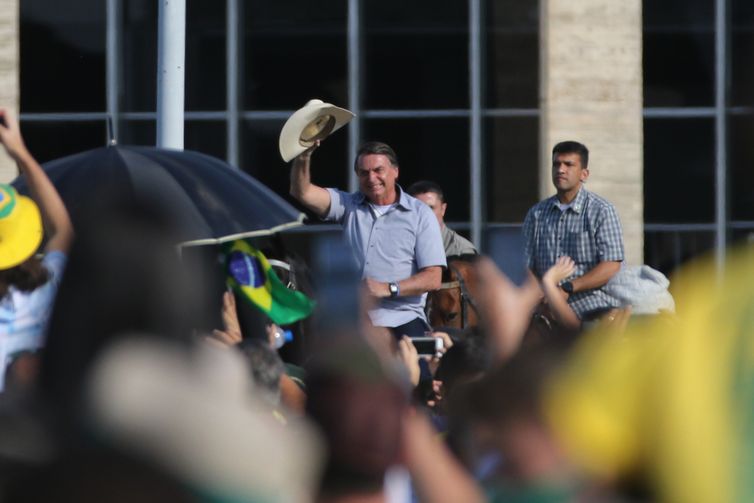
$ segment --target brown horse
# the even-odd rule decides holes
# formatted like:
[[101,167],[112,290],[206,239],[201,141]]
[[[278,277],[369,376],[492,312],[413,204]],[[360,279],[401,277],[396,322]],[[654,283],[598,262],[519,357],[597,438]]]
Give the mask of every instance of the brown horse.
[[473,265],[474,255],[460,257],[448,257],[448,267],[443,271],[442,284],[440,289],[429,293],[427,299],[427,318],[432,327],[464,328],[478,326],[478,308],[475,300],[476,284],[476,278]]

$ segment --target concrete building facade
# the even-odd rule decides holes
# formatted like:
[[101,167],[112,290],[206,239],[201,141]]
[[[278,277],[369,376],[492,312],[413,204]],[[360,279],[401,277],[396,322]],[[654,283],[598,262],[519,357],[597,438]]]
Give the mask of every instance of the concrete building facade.
[[[17,114],[19,103],[19,15],[19,0],[0,0],[0,104],[13,109]],[[14,163],[5,155],[0,155],[0,181],[6,183],[15,177],[17,171]]]
[[548,161],[553,144],[565,140],[581,140],[590,150],[590,177],[586,186],[615,204],[622,220],[628,264],[643,263],[643,146],[642,87],[642,20],[640,0],[613,1],[609,0],[541,0],[540,114],[541,142],[540,196],[545,197],[553,194]]

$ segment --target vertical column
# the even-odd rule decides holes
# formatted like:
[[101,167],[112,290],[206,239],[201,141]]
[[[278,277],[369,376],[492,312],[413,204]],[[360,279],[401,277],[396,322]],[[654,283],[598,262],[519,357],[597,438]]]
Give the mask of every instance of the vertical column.
[[482,21],[480,0],[469,0],[469,65],[470,115],[470,201],[471,235],[472,241],[477,247],[481,246],[482,238],[482,178],[483,174],[482,167],[482,129],[481,41]]
[[726,115],[727,99],[726,75],[728,56],[727,40],[728,36],[727,0],[715,0],[715,185],[715,258],[718,271],[723,270],[727,244],[727,180],[726,176],[727,156],[727,119]]
[[346,164],[348,168],[349,191],[356,191],[358,187],[358,181],[354,171],[351,167],[355,157],[361,138],[360,128],[361,124],[361,99],[360,90],[361,68],[361,25],[360,0],[348,0],[348,78],[349,109],[357,116],[348,126],[349,140],[349,158]]
[[158,61],[157,84],[157,146],[165,148],[183,149],[184,141],[185,45],[186,0],[160,0],[158,13]]
[[[19,0],[0,0],[0,105],[10,108],[18,112],[20,102],[19,89],[19,41],[20,37],[19,26],[19,12],[20,4]],[[9,157],[3,154],[0,157],[0,181],[6,183],[15,178],[17,171],[15,165]]]
[[238,0],[227,0],[226,13],[226,80],[227,138],[226,153],[227,161],[231,166],[238,167],[240,159],[239,152],[239,144],[240,134],[239,130],[240,110],[239,75],[239,71],[242,67],[239,48],[242,40],[241,29],[241,12]]
[[588,189],[606,198],[616,206],[623,224],[627,263],[634,264],[643,263],[643,164],[642,71],[642,0],[578,0],[541,0],[541,83],[540,87],[541,129],[540,192],[542,197],[554,194],[550,174],[550,153],[554,143],[570,139],[580,141],[590,149],[590,177],[587,185]]
[[120,73],[121,57],[120,49],[121,5],[120,0],[107,0],[106,43],[106,90],[107,112],[111,127],[109,140],[114,143],[118,140],[119,122]]

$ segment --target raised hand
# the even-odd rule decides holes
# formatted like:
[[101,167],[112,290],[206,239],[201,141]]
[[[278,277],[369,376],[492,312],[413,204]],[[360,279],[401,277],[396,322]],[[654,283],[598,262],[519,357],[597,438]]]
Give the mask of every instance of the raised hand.
[[420,369],[418,361],[418,352],[410,337],[403,335],[399,342],[399,357],[406,367],[408,371],[411,383],[415,388],[418,384],[420,379]]
[[557,285],[563,280],[572,275],[575,269],[575,263],[569,256],[561,256],[556,261],[554,265],[547,270],[542,279],[542,281],[555,285]]
[[0,108],[0,140],[7,152],[13,159],[18,161],[21,154],[26,152],[26,147],[22,138],[19,125],[14,113],[10,109],[4,108]]
[[542,279],[542,288],[546,302],[549,306],[551,315],[554,316],[555,320],[563,326],[570,329],[577,329],[581,326],[581,322],[568,303],[569,294],[558,286],[561,281],[571,276],[575,269],[575,263],[570,257],[562,256],[557,259],[554,265],[547,270]]
[[228,346],[232,346],[240,343],[243,339],[239,321],[237,315],[235,298],[232,292],[226,291],[223,295],[223,303],[221,313],[223,325],[223,330],[213,330],[211,336],[212,339]]

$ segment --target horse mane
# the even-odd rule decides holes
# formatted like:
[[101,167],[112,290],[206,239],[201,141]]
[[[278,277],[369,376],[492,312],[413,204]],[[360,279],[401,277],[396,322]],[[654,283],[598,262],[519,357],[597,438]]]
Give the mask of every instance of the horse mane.
[[447,257],[447,267],[444,268],[442,274],[442,281],[445,282],[458,279],[454,277],[455,275],[453,269],[455,268],[457,273],[465,274],[466,270],[472,266],[479,258],[480,256],[476,254],[464,254],[460,255],[452,255]]

